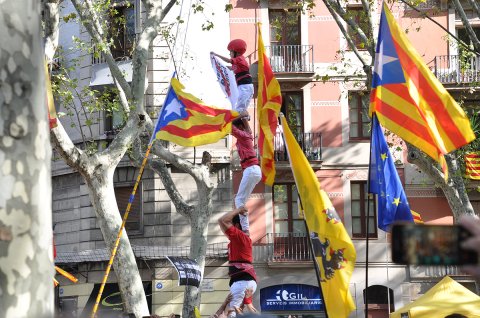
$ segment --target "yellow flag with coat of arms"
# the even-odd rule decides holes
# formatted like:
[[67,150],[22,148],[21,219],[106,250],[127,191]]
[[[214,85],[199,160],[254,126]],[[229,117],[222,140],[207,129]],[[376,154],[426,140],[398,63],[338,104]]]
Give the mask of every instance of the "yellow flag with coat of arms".
[[326,193],[320,188],[320,184],[314,172],[291,131],[283,115],[281,121],[291,167],[303,208],[303,214],[309,229],[315,255],[315,259],[320,269],[321,277],[321,288],[328,317],[335,318],[348,317],[349,313],[356,308],[349,289],[349,284],[353,271],[356,259],[356,252],[352,241]]

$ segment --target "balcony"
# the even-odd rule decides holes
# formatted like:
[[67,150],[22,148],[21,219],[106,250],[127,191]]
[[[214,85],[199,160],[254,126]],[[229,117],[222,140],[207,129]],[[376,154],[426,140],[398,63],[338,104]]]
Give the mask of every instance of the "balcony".
[[[297,141],[301,148],[303,152],[309,161],[322,161],[322,137],[321,133],[304,133],[297,137]],[[274,139],[274,157],[275,161],[289,161],[287,152],[286,147],[284,143],[283,136],[282,132],[276,132]]]
[[310,249],[308,234],[306,233],[295,233],[292,232],[288,233],[269,233],[254,243],[254,258],[256,262],[260,262],[265,261],[272,265],[276,265],[280,266],[295,263],[299,264],[299,265],[307,263],[311,266],[312,259]]
[[[273,72],[278,80],[297,82],[302,81],[311,81],[314,72],[313,49],[313,45],[274,45],[265,47],[266,55],[269,56],[269,61]],[[254,81],[258,81],[257,75],[258,73],[258,51],[256,51],[246,57],[251,67],[250,73],[252,74]]]
[[480,83],[480,56],[476,55],[466,57],[455,55],[444,55],[440,56],[436,56],[434,60],[428,64],[431,69],[442,84],[465,84]]
[[313,52],[313,45],[275,45],[266,47],[266,50],[270,57],[269,61],[273,71],[277,73],[283,72],[294,73],[314,73]]

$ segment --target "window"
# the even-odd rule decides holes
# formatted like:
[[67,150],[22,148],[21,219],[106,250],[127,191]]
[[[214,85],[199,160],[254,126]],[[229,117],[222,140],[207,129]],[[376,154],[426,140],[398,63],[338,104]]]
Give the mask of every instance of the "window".
[[[470,51],[462,47],[464,46],[459,46],[459,60],[460,64],[459,66],[461,71],[464,72],[469,71],[480,72],[480,58],[476,55]],[[465,28],[457,28],[458,37],[460,40],[470,46],[470,48],[473,48],[472,40],[470,38]],[[480,25],[472,25],[473,30],[477,38],[480,39]]]
[[367,195],[370,195],[369,224],[369,237],[373,238],[377,238],[376,208],[374,196],[372,194],[368,194],[367,183],[366,181],[351,181],[351,205],[352,227],[352,238],[366,238],[367,236],[366,226],[367,208]]
[[[134,200],[131,206],[129,214],[125,227],[129,235],[136,234],[140,234],[142,231],[142,188],[140,184],[136,192]],[[124,217],[129,200],[131,194],[133,190],[133,185],[129,186],[116,186],[114,189],[118,207],[122,218]]]
[[270,63],[274,72],[295,72],[300,70],[302,63],[300,28],[300,13],[295,11],[275,10],[269,10],[270,34]]
[[370,119],[368,114],[369,102],[369,96],[367,92],[359,91],[350,91],[348,96],[349,106],[349,114],[350,130],[349,134],[350,140],[370,140]]
[[287,233],[291,232],[300,233],[305,233],[305,227],[303,218],[299,215],[298,204],[297,200],[298,196],[295,184],[277,184],[273,186],[274,210],[274,222],[275,233]]
[[[368,25],[366,21],[368,18],[365,13],[362,6],[347,6],[347,15],[363,30],[368,30]],[[362,50],[366,49],[365,44],[358,32],[349,25],[347,25],[347,32],[354,44],[357,49]],[[352,48],[349,46],[350,50]]]
[[125,125],[126,119],[123,111],[122,106],[119,100],[118,94],[115,90],[108,87],[104,87],[104,89],[100,91],[100,94],[97,98],[100,102],[104,109],[104,130],[107,135],[113,135],[120,129]]
[[[114,189],[118,207],[120,213],[122,218],[124,216],[139,171],[134,167],[128,166],[130,167],[117,167],[114,174]],[[137,188],[135,196],[131,206],[128,218],[125,227],[129,235],[141,234],[143,231],[143,207],[142,205],[143,201],[142,184],[140,183]]]
[[108,37],[113,40],[112,43],[111,50],[113,57],[117,60],[119,60],[131,58],[135,40],[135,13],[133,5],[123,1],[115,1],[110,11],[109,32]]
[[282,93],[282,101],[281,112],[284,114],[288,124],[294,135],[299,142],[303,139],[304,126],[303,115],[303,91],[295,91],[293,92],[286,92]]
[[273,257],[275,261],[285,261],[306,260],[310,259],[308,240],[304,219],[299,215],[298,204],[298,196],[295,184],[275,184],[273,188],[274,230],[273,238],[274,248],[274,253]]
[[272,46],[279,45],[301,45],[300,28],[300,16],[299,12],[294,11],[276,10],[269,10],[270,34],[270,42]]

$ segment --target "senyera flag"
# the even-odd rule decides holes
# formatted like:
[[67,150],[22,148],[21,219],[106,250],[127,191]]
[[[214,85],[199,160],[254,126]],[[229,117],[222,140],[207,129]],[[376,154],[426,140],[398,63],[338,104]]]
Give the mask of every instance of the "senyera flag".
[[309,230],[316,261],[320,271],[321,288],[328,317],[343,318],[348,317],[351,311],[355,309],[355,304],[350,292],[349,285],[356,261],[356,250],[340,218],[325,191],[321,189],[318,179],[288,125],[284,116],[281,117],[283,131],[291,168],[292,170],[303,210],[303,214]]
[[370,104],[370,113],[376,113],[381,124],[440,163],[446,179],[448,178],[448,171],[444,155],[467,144],[475,139],[468,117],[424,63],[396,22],[392,14],[384,2],[381,16],[377,46]]
[[54,101],[50,76],[48,69],[48,64],[49,63],[45,62],[45,73],[46,95],[46,101],[48,109],[48,111],[49,125],[50,129],[57,127],[57,116]]
[[171,85],[155,127],[154,134],[155,138],[170,141],[182,146],[190,147],[208,144],[216,142],[231,132],[232,120],[239,116],[238,112],[226,109],[218,108],[204,105],[202,101],[189,93],[184,92],[184,87],[177,78],[172,78]]
[[465,155],[466,175],[467,178],[474,180],[480,180],[480,152],[473,152]]
[[282,97],[279,83],[273,74],[269,61],[266,55],[261,32],[261,24],[257,23],[258,37],[258,85],[257,108],[259,127],[259,132],[258,143],[261,161],[260,163],[262,174],[262,181],[267,185],[272,186],[275,178],[274,143],[274,138],[278,122],[278,116],[282,102]]

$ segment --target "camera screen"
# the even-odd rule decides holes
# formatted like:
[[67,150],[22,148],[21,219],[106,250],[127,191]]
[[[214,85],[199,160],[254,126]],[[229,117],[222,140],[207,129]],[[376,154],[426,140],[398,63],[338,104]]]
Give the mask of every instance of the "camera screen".
[[393,260],[398,263],[422,265],[448,265],[471,264],[476,263],[478,259],[474,253],[460,249],[460,242],[466,239],[470,234],[465,230],[458,226],[452,226],[402,225],[393,227],[392,234]]

